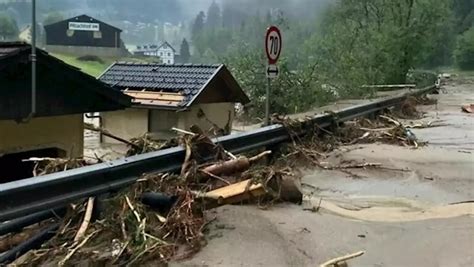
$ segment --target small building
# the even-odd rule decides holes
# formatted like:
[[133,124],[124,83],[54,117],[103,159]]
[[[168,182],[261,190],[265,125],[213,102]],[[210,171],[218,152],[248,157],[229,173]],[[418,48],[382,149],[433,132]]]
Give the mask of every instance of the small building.
[[154,57],[158,57],[160,58],[162,63],[165,64],[175,64],[179,56],[176,50],[169,43],[165,41],[165,42],[160,45],[161,46],[153,45],[145,45],[137,46],[136,50],[134,51],[134,55]]
[[[147,133],[155,139],[167,139],[176,135],[171,131],[172,127],[187,130],[193,125],[199,126],[203,130],[211,133],[216,131],[226,135],[231,132],[236,103],[248,104],[249,99],[227,68],[223,65],[180,64],[174,65],[146,63],[137,63],[117,62],[108,68],[98,79],[122,91],[133,98],[132,108],[121,111],[107,112],[101,113],[102,127],[114,134],[126,139],[140,136]],[[106,142],[114,142],[113,140],[105,139]]]
[[124,109],[131,106],[131,98],[103,83],[41,50],[37,50],[36,112],[31,117],[31,63],[29,59],[31,51],[31,46],[24,43],[0,43],[0,170],[0,183],[20,178],[32,177],[32,162],[21,161],[30,157],[79,157],[83,155],[84,130],[83,119],[83,114],[88,112],[109,111]]
[[159,46],[155,53],[157,53],[153,56],[156,56],[160,57],[162,63],[165,64],[175,64],[175,57],[177,53],[175,49],[167,42],[165,41],[164,43]]
[[135,49],[134,51],[133,49],[133,54],[137,56],[145,56],[145,54],[153,53],[154,51],[155,53],[158,48],[158,45],[152,44],[148,45],[137,45]]
[[81,15],[44,26],[46,36],[45,39],[46,49],[51,52],[74,54],[79,56],[84,55],[113,56],[119,56],[127,54],[126,50],[120,37],[122,30],[118,28],[86,15]]

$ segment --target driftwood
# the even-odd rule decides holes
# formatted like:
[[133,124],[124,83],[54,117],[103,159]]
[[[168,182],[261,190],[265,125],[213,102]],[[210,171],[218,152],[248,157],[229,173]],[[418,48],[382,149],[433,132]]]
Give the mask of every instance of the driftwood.
[[355,164],[348,164],[337,166],[327,166],[320,164],[318,165],[322,168],[326,170],[346,169],[351,169],[370,168],[378,168],[382,166],[382,164],[380,163],[357,163]]
[[0,240],[0,254],[9,250],[14,247],[15,247],[20,244],[32,237],[39,230],[35,229],[23,229],[22,232],[14,234],[9,234],[11,235],[6,236]]
[[217,205],[223,205],[232,204],[240,202],[266,194],[266,191],[262,183],[252,184],[252,180],[249,179],[244,181],[227,186],[211,191],[205,193],[199,196],[205,199],[211,199],[217,201]]
[[118,141],[126,144],[130,146],[136,148],[134,149],[139,149],[139,146],[127,140],[112,134],[108,131],[99,127],[97,127],[92,124],[88,123],[84,123],[84,127],[85,129],[98,132],[108,137]]
[[83,239],[83,241],[72,248],[65,258],[58,263],[58,266],[64,266],[67,261],[74,255],[74,253],[86,244],[88,240],[98,232],[98,229]]
[[339,266],[339,263],[354,258],[358,257],[364,254],[366,252],[364,251],[360,251],[355,253],[346,255],[332,259],[320,265],[320,267]]
[[249,169],[251,165],[255,163],[271,153],[271,151],[266,151],[250,158],[244,157],[240,157],[236,159],[232,159],[227,161],[214,164],[206,167],[202,169],[203,173],[207,173],[211,174],[215,176],[229,175],[237,173],[240,173]]
[[79,241],[83,238],[88,227],[91,219],[94,206],[94,197],[91,197],[88,199],[87,206],[83,221],[74,239],[74,242],[78,242]]

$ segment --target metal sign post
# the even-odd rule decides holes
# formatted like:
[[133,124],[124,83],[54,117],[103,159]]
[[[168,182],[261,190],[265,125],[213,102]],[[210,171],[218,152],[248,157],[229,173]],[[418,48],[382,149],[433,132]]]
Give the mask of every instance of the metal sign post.
[[266,55],[268,60],[268,64],[266,72],[267,82],[266,94],[265,117],[265,125],[270,125],[270,99],[271,83],[271,79],[274,79],[278,77],[279,71],[278,67],[276,64],[280,56],[282,47],[282,39],[280,30],[276,26],[272,26],[267,29],[265,41],[265,47]]

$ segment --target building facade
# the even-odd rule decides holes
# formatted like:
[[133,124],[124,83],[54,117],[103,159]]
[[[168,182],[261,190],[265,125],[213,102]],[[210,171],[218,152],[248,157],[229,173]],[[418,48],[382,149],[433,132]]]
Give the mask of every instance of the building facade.
[[162,63],[165,64],[175,64],[177,60],[176,60],[179,55],[176,51],[168,42],[165,42],[159,46],[155,45],[147,45],[137,46],[137,47],[133,53],[134,53],[134,55],[154,57],[159,57]]
[[0,172],[0,183],[20,178],[32,177],[32,163],[22,161],[31,157],[80,157],[83,153],[84,132],[83,113],[89,112],[125,109],[131,105],[131,98],[72,67],[40,50],[37,56],[37,69],[36,112],[31,115],[31,64],[29,60],[31,46],[23,43],[0,43],[0,168],[4,171]]
[[[176,135],[171,129],[175,127],[180,129],[189,130],[192,125],[196,125],[210,135],[220,135],[230,133],[234,117],[234,109],[236,103],[248,104],[249,100],[232,75],[224,65],[207,65],[177,64],[173,65],[146,63],[141,64],[135,63],[118,62],[111,66],[99,79],[104,82],[121,90],[133,99],[132,107],[127,110],[101,113],[102,127],[114,134],[123,138],[128,139],[148,134],[155,139],[168,139]],[[115,143],[115,141],[105,138],[105,142]]]
[[108,24],[86,15],[81,15],[44,26],[45,34],[45,44],[48,51],[65,53],[86,54],[110,56],[123,54],[126,49],[124,48],[120,37],[122,30]]

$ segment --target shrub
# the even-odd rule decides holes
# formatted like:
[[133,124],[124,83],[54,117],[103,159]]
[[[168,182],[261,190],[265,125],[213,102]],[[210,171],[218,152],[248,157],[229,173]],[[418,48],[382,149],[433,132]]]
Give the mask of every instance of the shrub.
[[460,69],[465,70],[474,70],[474,27],[471,27],[470,29],[460,36],[458,37],[456,50],[455,51],[455,56],[456,62]]
[[98,62],[103,64],[104,62],[100,57],[93,55],[83,55],[85,56],[81,56],[77,58],[77,60],[82,61],[91,61]]

